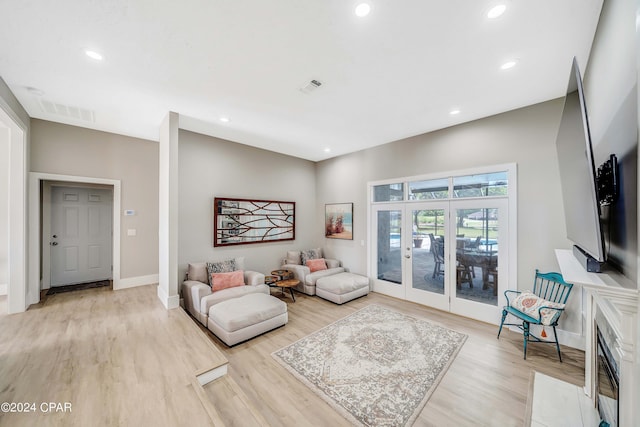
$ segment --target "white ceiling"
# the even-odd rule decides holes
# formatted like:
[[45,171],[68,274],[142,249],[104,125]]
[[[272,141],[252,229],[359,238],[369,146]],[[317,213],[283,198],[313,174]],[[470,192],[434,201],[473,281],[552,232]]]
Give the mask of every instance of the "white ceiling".
[[[354,14],[354,7],[363,0],[193,0],[171,1],[143,0],[0,0],[0,74],[31,117],[155,140],[159,139],[159,125],[169,110],[179,113],[181,128],[316,161],[560,97],[566,90],[572,56],[576,56],[584,73],[603,0],[403,0],[369,0],[371,13],[362,19]],[[508,5],[505,14],[491,21],[485,13],[498,2]],[[323,85],[309,94],[298,90],[314,78]],[[100,62],[86,57],[84,49],[98,50],[105,58]],[[505,61],[515,58],[519,63],[508,71],[499,69]],[[227,124],[219,120],[223,115],[231,119]],[[448,114],[453,109],[460,109],[458,116]]]

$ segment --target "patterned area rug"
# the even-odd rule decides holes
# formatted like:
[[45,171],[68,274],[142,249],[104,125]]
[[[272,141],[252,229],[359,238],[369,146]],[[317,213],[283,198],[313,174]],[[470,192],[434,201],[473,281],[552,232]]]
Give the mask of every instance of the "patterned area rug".
[[273,353],[274,358],[352,423],[363,426],[404,426],[412,424],[467,338],[466,335],[403,314],[377,305],[370,305],[296,342]]

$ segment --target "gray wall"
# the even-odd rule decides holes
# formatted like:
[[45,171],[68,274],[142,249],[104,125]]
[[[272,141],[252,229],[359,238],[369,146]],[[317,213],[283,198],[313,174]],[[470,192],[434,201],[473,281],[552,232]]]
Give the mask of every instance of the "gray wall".
[[634,2],[629,0],[609,0],[604,2],[590,57],[585,71],[585,64],[580,64],[583,72],[585,95],[588,109],[596,166],[607,160],[609,154],[614,154],[618,157],[621,188],[620,199],[615,206],[603,210],[606,241],[610,243],[610,260],[619,266],[623,273],[633,281],[637,281],[637,263],[638,245],[637,214],[638,117],[637,56],[631,53],[637,52],[635,19],[636,13]]
[[324,203],[354,201],[354,242],[349,244],[343,241],[327,240],[326,246],[331,247],[355,271],[366,272],[366,248],[360,245],[360,241],[366,238],[367,206],[366,183],[370,181],[471,168],[506,163],[518,163],[518,273],[521,286],[529,286],[534,269],[558,269],[553,249],[566,247],[570,244],[564,237],[564,222],[558,168],[555,152],[555,140],[562,107],[562,100],[555,100],[442,130],[410,138],[319,163],[317,168],[318,190],[318,211],[322,211]]
[[[317,225],[315,166],[312,162],[187,131],[179,130],[179,246],[178,251],[179,277],[183,278],[188,262],[196,262],[227,259],[244,255],[247,269],[266,273],[278,267],[287,250],[299,250],[317,247],[321,242],[322,225]],[[213,247],[213,197],[231,197],[251,199],[290,201],[296,202],[295,240],[291,241],[222,247]]]
[[0,122],[0,285],[7,285],[8,283],[8,204],[9,192],[9,141],[8,130]]
[[[361,246],[361,240],[366,239],[367,211],[367,182],[371,181],[439,172],[445,172],[504,163],[516,163],[518,170],[518,288],[523,290],[531,287],[533,275],[536,268],[546,271],[558,271],[554,248],[570,248],[570,242],[566,239],[555,142],[562,109],[562,100],[558,99],[438,131],[417,136],[319,163],[317,167],[317,211],[322,212],[325,203],[354,201],[354,241],[327,240],[325,245],[354,272],[367,273],[366,244]],[[562,326],[569,331],[581,333],[579,292],[572,297],[574,310],[569,309]],[[321,230],[319,221],[315,227]]]
[[[82,128],[35,119],[31,123],[31,171],[35,172],[121,180],[121,209],[135,209],[136,216],[123,216],[121,211],[121,279],[158,274],[158,146],[156,142]],[[137,229],[137,236],[127,236],[127,229]]]

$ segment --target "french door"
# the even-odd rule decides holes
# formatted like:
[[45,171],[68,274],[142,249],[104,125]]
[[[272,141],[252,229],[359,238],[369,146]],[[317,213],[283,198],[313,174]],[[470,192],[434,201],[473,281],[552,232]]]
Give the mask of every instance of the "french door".
[[496,198],[496,199],[455,200],[450,202],[450,219],[449,238],[452,243],[448,249],[450,262],[449,267],[451,280],[449,282],[451,292],[450,307],[451,312],[495,324],[499,322],[504,301],[504,291],[509,288],[509,216],[507,199]]
[[507,287],[509,274],[509,231],[508,200],[504,198],[441,200],[372,205],[372,227],[375,277],[374,289],[379,292],[494,324],[499,321],[504,291]]
[[451,292],[447,285],[450,281],[451,272],[449,268],[450,261],[448,253],[449,245],[448,233],[450,210],[448,202],[432,201],[434,202],[406,203],[407,212],[405,226],[408,242],[403,248],[404,252],[405,265],[406,299],[436,308],[448,311]]

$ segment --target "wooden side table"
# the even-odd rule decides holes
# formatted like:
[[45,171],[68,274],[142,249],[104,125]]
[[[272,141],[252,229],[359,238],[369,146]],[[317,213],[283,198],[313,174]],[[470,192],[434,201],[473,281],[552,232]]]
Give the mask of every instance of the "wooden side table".
[[295,298],[293,288],[299,284],[299,280],[292,278],[292,272],[288,270],[279,269],[277,270],[273,270],[270,275],[265,276],[265,283],[271,287],[276,286],[281,288],[283,295],[285,288],[289,288],[293,300],[295,303]]
[[293,300],[293,302],[295,302],[295,298],[293,290],[293,287],[297,286],[300,282],[299,280],[295,279],[285,279],[287,280],[283,280],[274,282],[274,285],[281,288],[283,294],[284,294],[284,290],[285,288],[289,288],[291,296]]

